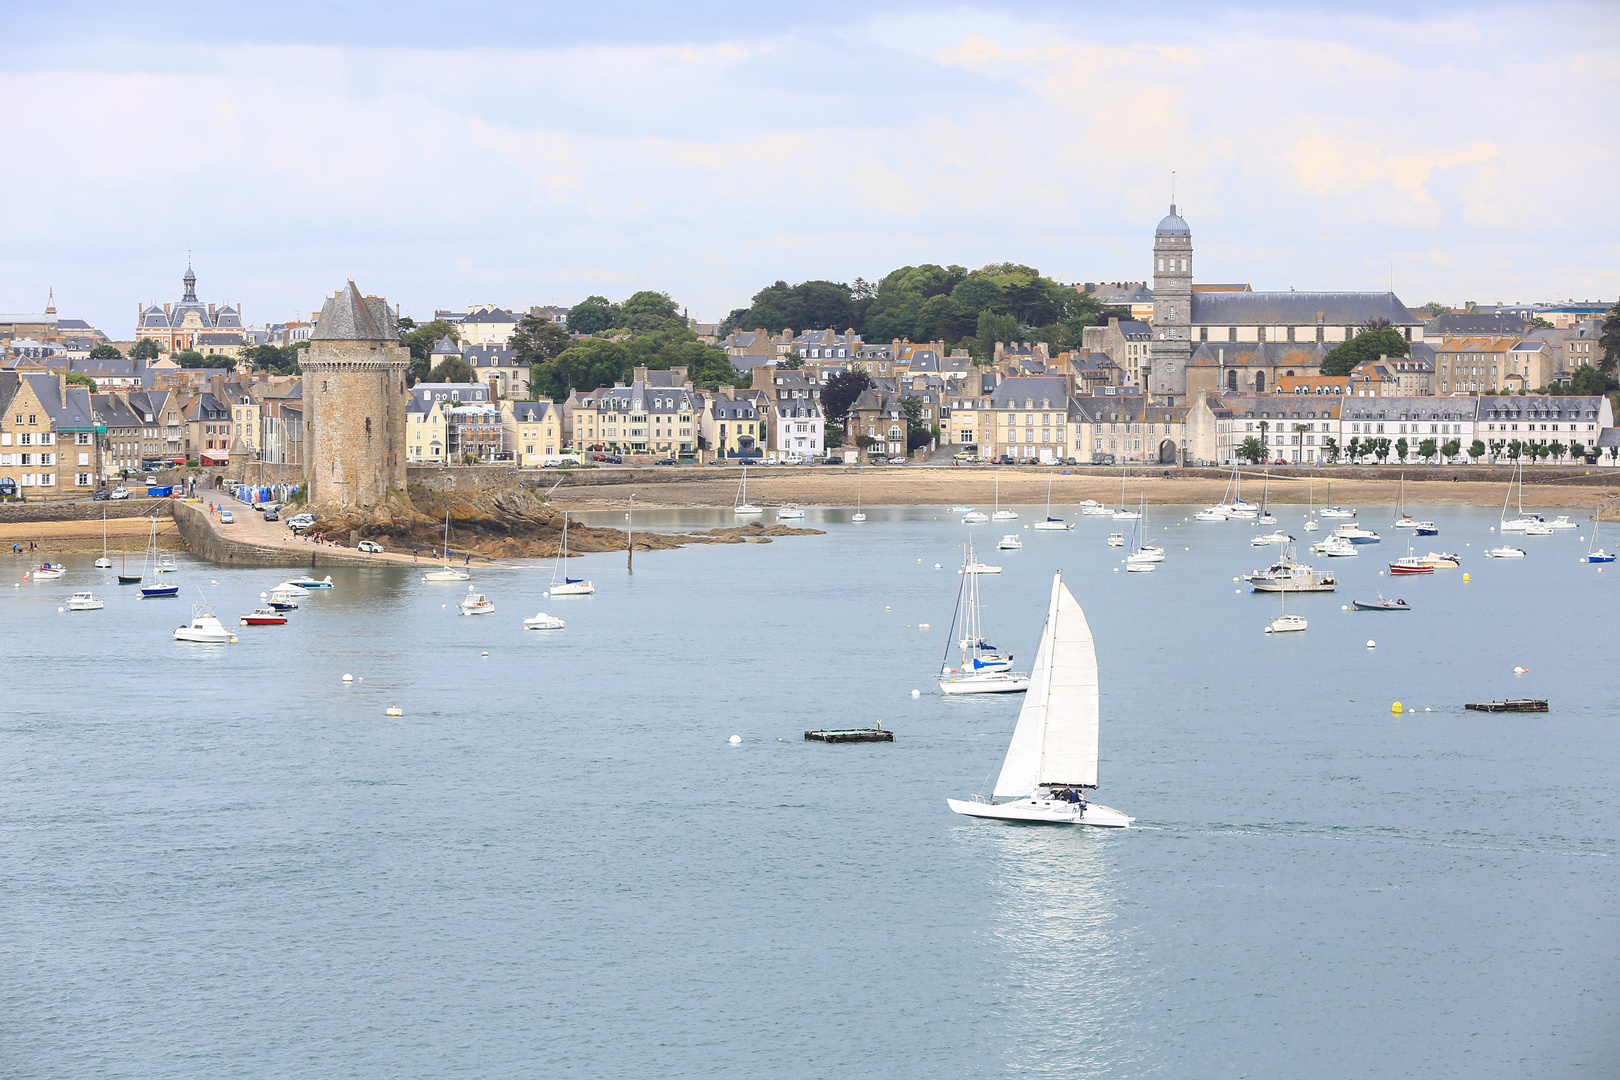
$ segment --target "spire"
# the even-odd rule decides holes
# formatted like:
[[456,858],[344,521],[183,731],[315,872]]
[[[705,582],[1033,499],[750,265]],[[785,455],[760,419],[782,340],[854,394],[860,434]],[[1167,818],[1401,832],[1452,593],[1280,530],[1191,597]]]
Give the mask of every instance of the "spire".
[[192,252],[188,249],[188,263],[187,270],[183,278],[184,290],[182,302],[196,303],[197,299],[195,290],[196,278],[191,263]]
[[45,314],[56,315],[56,308],[54,302],[54,290],[53,286],[50,290],[48,302],[45,310]]

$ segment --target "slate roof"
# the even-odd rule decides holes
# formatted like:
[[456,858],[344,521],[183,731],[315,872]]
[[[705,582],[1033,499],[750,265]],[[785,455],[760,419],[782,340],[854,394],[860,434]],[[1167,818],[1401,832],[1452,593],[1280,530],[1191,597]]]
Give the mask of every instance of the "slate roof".
[[1176,205],[1171,203],[1168,215],[1160,221],[1155,231],[1155,236],[1167,236],[1171,235],[1190,236],[1190,229],[1186,221],[1178,214]]
[[1480,398],[1479,419],[1498,421],[1598,421],[1603,399],[1593,396],[1508,395]]
[[1194,325],[1355,325],[1359,326],[1374,318],[1386,319],[1395,326],[1417,326],[1422,324],[1392,292],[1290,292],[1194,292],[1191,297],[1191,320]]
[[1473,397],[1413,396],[1412,397],[1344,398],[1341,417],[1346,420],[1425,420],[1451,422],[1475,422],[1479,409],[1479,399]]
[[142,418],[129,408],[125,402],[110,394],[92,395],[92,406],[109,429],[123,429],[140,427],[144,424]]
[[491,310],[478,312],[466,315],[462,322],[467,323],[486,323],[490,324],[501,323],[515,323],[519,321],[517,317],[510,312],[498,308]]
[[1198,344],[1188,362],[1188,366],[1201,367],[1237,367],[1267,365],[1277,367],[1318,367],[1328,351],[1324,344],[1311,342],[1276,343],[1272,342],[1208,342]]
[[[1347,399],[1339,396],[1287,395],[1256,395],[1226,394],[1206,399],[1211,410],[1224,410],[1228,415],[1245,419],[1296,420],[1328,419],[1339,416],[1341,407]],[[1396,399],[1364,399],[1370,401],[1387,401]]]
[[1522,316],[1499,312],[1480,312],[1476,311],[1441,315],[1425,324],[1425,336],[1490,335],[1504,335],[1521,334],[1529,328],[1529,321]]
[[547,419],[547,414],[551,412],[553,408],[552,403],[548,401],[530,401],[513,403],[513,415],[517,423],[539,423]]
[[1151,303],[1153,299],[1153,292],[1144,282],[1099,283],[1089,292],[1090,296],[1105,305],[1124,305],[1146,303]]
[[511,358],[514,350],[509,346],[503,345],[477,345],[468,347],[462,355],[467,362],[474,367],[510,367],[514,366]]
[[379,297],[361,297],[353,281],[348,281],[346,286],[325,301],[311,337],[311,341],[396,341],[398,336],[395,322],[385,300]]
[[460,345],[447,334],[437,341],[430,355],[439,356],[460,355]]
[[1038,377],[1011,377],[1002,381],[990,395],[992,409],[1066,408],[1067,391],[1066,380],[1059,377],[1042,376]]
[[453,393],[459,402],[472,403],[480,403],[489,401],[489,386],[484,383],[444,383],[420,382],[411,388],[410,392],[413,398],[451,402]]

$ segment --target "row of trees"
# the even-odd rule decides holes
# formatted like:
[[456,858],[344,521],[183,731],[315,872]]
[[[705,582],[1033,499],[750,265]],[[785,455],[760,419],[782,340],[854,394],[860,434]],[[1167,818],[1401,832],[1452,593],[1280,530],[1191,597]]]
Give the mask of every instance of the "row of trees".
[[1100,324],[1111,314],[1128,318],[1125,309],[1107,309],[1089,296],[1041,274],[1037,269],[1014,263],[996,263],[971,271],[964,267],[929,264],[897,268],[875,284],[859,278],[852,284],[818,280],[791,285],[780,280],[754,294],[749,307],[734,309],[720,327],[722,335],[734,330],[855,329],[866,341],[885,342],[899,337],[915,341],[944,341],[951,348],[965,348],[981,362],[990,360],[996,341],[1042,341],[1057,349],[1079,346],[1083,327]]
[[[1461,440],[1453,439],[1442,442],[1432,437],[1413,442],[1403,437],[1393,440],[1380,436],[1364,439],[1355,436],[1343,448],[1331,437],[1324,440],[1321,456],[1330,463],[1336,463],[1342,457],[1353,465],[1367,458],[1374,458],[1381,464],[1387,461],[1392,451],[1401,464],[1414,454],[1417,460],[1427,462],[1441,459],[1451,463],[1462,453]],[[1488,443],[1475,438],[1468,447],[1470,458],[1477,460],[1489,454],[1517,461],[1523,457],[1533,461],[1548,457],[1560,462],[1566,455],[1574,459],[1601,452],[1594,443],[1590,448],[1580,440],[1537,442],[1526,440],[1495,440]],[[1245,439],[1238,449],[1237,456],[1253,464],[1261,464],[1269,460],[1271,452],[1263,438],[1252,436]],[[1620,447],[1609,447],[1608,451],[1611,461],[1620,460]]]

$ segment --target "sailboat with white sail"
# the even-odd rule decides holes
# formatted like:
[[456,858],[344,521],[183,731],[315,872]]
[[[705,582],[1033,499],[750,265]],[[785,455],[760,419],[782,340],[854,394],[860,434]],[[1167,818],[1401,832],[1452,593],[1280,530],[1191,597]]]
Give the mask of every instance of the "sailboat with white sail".
[[1053,477],[1049,475],[1049,484],[1045,519],[1034,524],[1033,529],[1039,531],[1060,531],[1071,530],[1075,527],[1073,523],[1068,523],[1064,519],[1051,516],[1051,494]]
[[427,572],[423,578],[424,582],[449,581],[459,581],[470,580],[470,572],[463,568],[458,568],[451,565],[449,560],[450,544],[450,514],[447,510],[445,520],[444,541],[442,559],[442,564],[440,568]]
[[567,557],[567,542],[569,518],[565,511],[564,522],[554,567],[552,581],[546,593],[550,596],[562,596],[593,595],[596,590],[593,582],[583,579],[573,579],[567,576],[565,565]]
[[752,504],[748,501],[746,489],[747,471],[746,463],[742,468],[742,474],[738,492],[734,501],[734,515],[740,516],[763,514],[762,508]]
[[[938,681],[939,690],[946,695],[1016,692],[1028,689],[1029,675],[1011,671],[1013,655],[1002,652],[984,640],[981,616],[979,574],[967,571],[974,562],[973,548],[970,543],[966,547],[957,603]],[[953,642],[959,652],[958,666],[952,667],[948,662]]]
[[1100,702],[1099,673],[1093,637],[1082,608],[1063,583],[1060,572],[1054,576],[1047,616],[1027,693],[1001,769],[989,797],[978,795],[966,800],[946,799],[950,810],[961,815],[1019,823],[1128,827],[1135,819],[1119,811],[1087,800],[1085,791],[1099,786]]

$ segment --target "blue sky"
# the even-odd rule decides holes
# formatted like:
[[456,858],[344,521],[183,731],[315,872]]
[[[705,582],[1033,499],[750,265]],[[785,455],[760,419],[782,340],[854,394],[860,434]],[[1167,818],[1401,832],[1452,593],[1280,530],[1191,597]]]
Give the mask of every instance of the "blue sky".
[[214,5],[185,11],[75,2],[0,12],[0,114],[12,153],[0,181],[0,311],[37,310],[53,286],[61,309],[127,338],[138,301],[175,300],[189,247],[205,301],[242,302],[252,323],[306,315],[347,277],[424,317],[435,305],[572,303],[588,294],[664,288],[701,318],[717,319],[774,279],[875,277],[903,263],[1023,261],[1065,281],[1139,279],[1148,273],[1151,230],[1169,202],[1170,174],[1194,235],[1197,278],[1273,288],[1382,289],[1392,284],[1406,302],[1607,297],[1620,293],[1615,107],[1620,98],[1620,8],[1612,4],[987,4],[953,7],[872,0],[777,11],[756,3],[541,5]]

